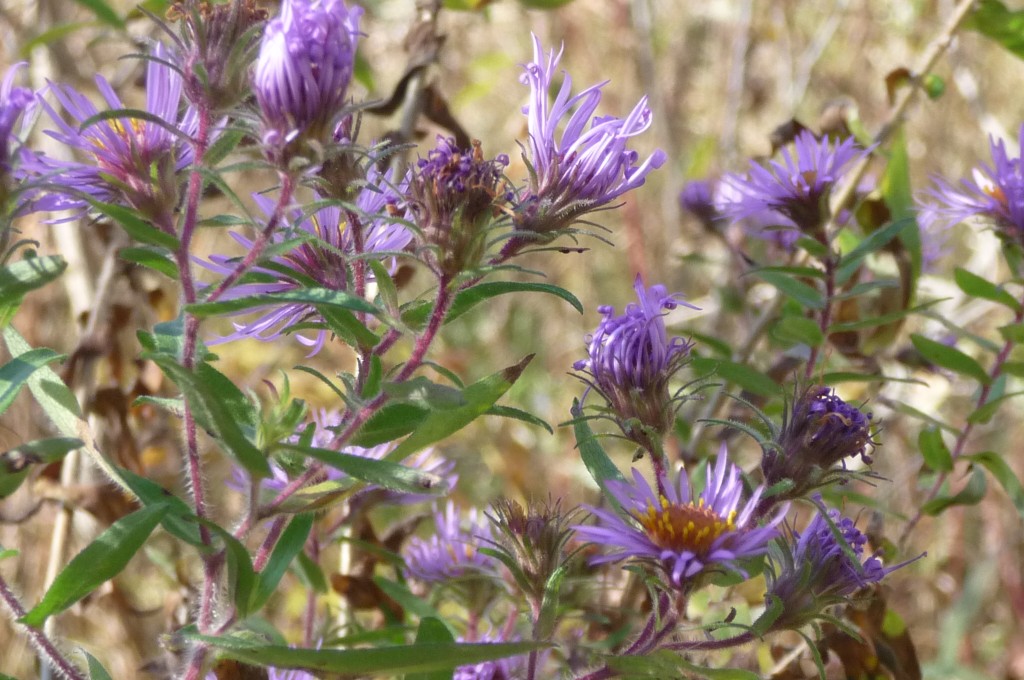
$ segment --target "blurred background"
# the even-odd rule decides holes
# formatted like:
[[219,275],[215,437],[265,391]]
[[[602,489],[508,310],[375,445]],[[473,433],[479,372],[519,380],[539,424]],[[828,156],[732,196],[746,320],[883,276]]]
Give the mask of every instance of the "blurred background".
[[[527,409],[556,426],[554,435],[512,420],[486,418],[440,447],[459,464],[458,502],[482,506],[499,495],[528,499],[560,497],[571,505],[594,500],[596,488],[580,463],[566,419],[584,385],[568,374],[604,304],[620,309],[633,298],[634,275],[682,293],[701,310],[678,309],[669,319],[672,330],[698,342],[738,347],[774,289],[743,277],[750,256],[762,263],[779,254],[723,226],[710,228],[682,210],[677,197],[687,181],[745,169],[749,158],[770,155],[772,131],[794,119],[817,131],[839,119],[871,136],[886,122],[891,107],[885,77],[901,68],[912,69],[953,8],[949,1],[822,0],[584,1],[543,10],[501,0],[469,11],[443,10],[439,30],[448,37],[430,77],[457,119],[488,155],[510,154],[510,178],[526,176],[517,145],[527,134],[519,65],[531,59],[531,31],[548,47],[565,46],[561,67],[571,74],[576,90],[607,80],[599,113],[624,116],[642,95],[649,96],[655,124],[635,144],[644,156],[657,146],[670,160],[617,209],[596,216],[606,231],[578,243],[589,252],[535,255],[523,264],[576,293],[588,310],[582,317],[553,297],[496,298],[447,328],[434,359],[472,381],[536,352],[533,363],[508,397],[508,404]],[[18,226],[45,254],[61,253],[71,264],[62,279],[29,297],[13,324],[32,344],[75,355],[63,374],[101,424],[111,457],[171,488],[182,489],[177,424],[160,413],[131,405],[135,395],[168,389],[157,370],[136,361],[135,329],[176,316],[176,292],[168,280],[125,267],[103,274],[120,236],[108,226],[76,223],[45,225],[35,215]],[[1024,537],[1020,515],[994,482],[981,502],[922,520],[897,559],[929,554],[887,580],[888,607],[904,621],[929,678],[1024,678]],[[955,228],[940,258],[920,281],[916,300],[945,299],[882,337],[858,337],[864,351],[853,357],[833,351],[833,368],[892,376],[896,382],[843,382],[838,391],[882,422],[874,469],[887,479],[853,491],[875,500],[860,516],[894,542],[930,484],[921,478],[917,436],[928,416],[961,426],[974,397],[962,383],[908,359],[910,331],[946,340],[945,318],[979,336],[993,337],[1010,314],[985,302],[963,300],[950,275],[955,264],[998,282],[1008,279],[995,238],[981,228]],[[946,86],[939,99],[917,98],[906,114],[905,137],[915,191],[937,172],[954,180],[988,157],[988,138],[1007,139],[1014,155],[1024,100],[1024,62],[975,32],[962,31],[935,72]],[[58,80],[94,94],[93,75],[103,73],[131,107],[142,101],[140,61],[120,58],[161,37],[153,22],[122,0],[109,2],[124,28],[105,23],[83,0],[6,0],[0,7],[0,67],[25,59],[33,88]],[[159,635],[171,629],[189,603],[188,580],[199,572],[162,533],[128,570],[59,618],[58,635],[98,655],[116,678],[161,677]],[[128,508],[127,501],[87,475],[63,487],[52,468],[0,503],[0,546],[22,551],[0,567],[28,604],[41,597],[55,517],[72,507],[71,555]],[[408,65],[403,41],[415,14],[412,0],[366,1],[356,97],[387,98]],[[288,375],[294,395],[328,407],[332,395],[308,375],[289,369],[305,359],[294,344],[243,342],[221,348],[220,368],[258,394]],[[1020,405],[1011,402],[971,437],[971,451],[997,451],[1019,476],[1024,475]],[[0,420],[0,447],[53,433],[26,391]],[[0,621],[0,671],[19,679],[36,676],[32,650],[4,616]],[[718,449],[714,427],[694,441],[692,427],[707,402],[684,406],[675,456],[690,462]],[[280,602],[278,624],[287,632],[305,600],[297,580]],[[785,349],[769,335],[753,351],[753,363],[769,374]],[[352,367],[347,352],[327,350],[307,362],[328,375]],[[86,337],[76,332],[99,294],[110,300],[106,321]],[[230,251],[232,243],[221,230],[202,233],[197,253]],[[218,517],[231,518],[241,508],[241,495],[226,491],[214,495]],[[729,443],[748,471],[757,465],[758,448],[742,436]],[[215,490],[231,474],[228,464],[212,451],[208,483]],[[387,132],[396,122],[367,117],[360,138],[365,142]],[[267,186],[267,177],[231,177],[241,195]],[[626,470],[632,450],[611,441],[608,452]],[[439,131],[425,123],[421,130],[425,153]],[[229,209],[226,200],[211,198],[208,214]],[[954,492],[967,482],[961,470],[952,480]],[[782,400],[763,403],[778,418]],[[151,10],[162,17],[167,7],[150,1]],[[863,507],[849,499],[848,515]],[[879,173],[869,169],[866,190]],[[210,326],[211,336],[230,327]]]

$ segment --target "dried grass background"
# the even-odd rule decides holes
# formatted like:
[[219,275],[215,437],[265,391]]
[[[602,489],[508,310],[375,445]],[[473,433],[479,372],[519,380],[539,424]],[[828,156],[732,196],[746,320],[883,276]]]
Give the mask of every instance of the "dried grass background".
[[[598,304],[626,304],[635,272],[687,295],[702,311],[672,316],[681,332],[709,333],[734,342],[746,319],[721,324],[719,314],[733,303],[722,291],[737,275],[737,265],[723,241],[680,212],[676,198],[685,179],[743,167],[748,157],[769,153],[769,132],[794,117],[815,128],[823,111],[840,103],[874,133],[889,112],[884,77],[896,68],[912,65],[953,7],[947,0],[892,3],[881,0],[709,0],[697,4],[668,0],[577,0],[554,12],[529,11],[508,0],[501,0],[479,13],[443,12],[440,24],[448,39],[433,77],[464,127],[491,153],[510,153],[513,177],[522,175],[515,143],[526,135],[518,64],[530,59],[530,30],[547,45],[565,44],[562,65],[580,87],[608,79],[602,111],[623,116],[642,94],[649,94],[656,118],[652,131],[638,142],[644,151],[661,146],[671,160],[617,211],[600,214],[613,247],[588,239],[589,253],[538,256],[528,263],[579,295],[589,311],[581,318],[557,300],[498,300],[447,330],[435,359],[473,380],[535,351],[538,357],[509,398],[552,423],[563,422],[582,386],[565,373],[583,351],[583,337],[596,322]],[[1024,537],[1020,515],[994,483],[983,503],[922,521],[905,552],[929,556],[888,579],[889,605],[905,619],[929,678],[1024,678]],[[41,252],[67,255],[73,267],[59,282],[29,297],[13,324],[32,344],[71,353],[84,342],[90,359],[72,378],[90,401],[115,456],[170,487],[182,489],[176,425],[155,413],[131,410],[123,424],[116,415],[131,384],[165,387],[157,375],[133,362],[135,327],[174,316],[175,293],[166,282],[138,272],[119,272],[112,283],[110,321],[90,338],[79,338],[77,313],[90,308],[106,249],[116,235],[95,226],[50,227],[25,219],[20,228],[41,242]],[[956,178],[987,155],[987,135],[1013,138],[1024,109],[1024,63],[974,33],[962,33],[936,71],[949,86],[939,101],[918,100],[907,114],[906,133],[915,189],[934,172]],[[160,677],[168,656],[159,636],[179,624],[193,596],[182,584],[198,575],[197,565],[160,532],[122,575],[58,618],[57,633],[72,647],[82,646],[102,660],[115,678]],[[459,500],[483,504],[500,493],[529,498],[560,495],[573,504],[593,498],[594,490],[564,427],[553,435],[491,418],[443,445],[460,462]],[[918,421],[888,407],[900,401],[960,424],[973,399],[968,389],[938,373],[912,370],[895,360],[908,345],[907,332],[941,333],[937,320],[914,319],[878,359],[884,373],[927,381],[927,385],[843,386],[848,399],[865,399],[884,423],[876,469],[890,479],[869,492],[897,514],[885,517],[884,533],[894,540],[919,499]],[[30,606],[41,596],[54,519],[66,507],[73,516],[70,556],[128,508],[125,500],[90,476],[63,488],[52,469],[0,503],[0,545],[22,551],[0,567]],[[85,26],[30,52],[31,72],[89,89],[95,72],[111,78],[130,101],[139,97],[137,62],[116,57],[139,50],[121,35]],[[1006,314],[983,303],[959,300],[950,275],[954,263],[998,281],[1006,279],[992,235],[960,227],[949,254],[922,283],[919,298],[951,296],[939,313],[981,335],[993,336]],[[386,96],[406,65],[401,45],[413,13],[412,0],[368,2],[360,51],[372,69],[375,97]],[[0,62],[13,63],[31,39],[58,25],[90,18],[85,9],[70,0],[7,0],[0,11]],[[255,391],[303,358],[297,350],[240,342],[223,353],[222,369]],[[1021,409],[1012,403],[972,437],[972,451],[995,450],[1023,477]],[[0,421],[0,446],[53,434],[39,410],[24,393]],[[37,677],[36,662],[25,640],[4,616],[0,620],[0,672],[19,678]],[[217,513],[226,519],[239,509],[240,498],[222,489],[228,466],[213,453],[209,478]],[[285,631],[304,598],[294,583],[272,613]],[[293,392],[321,405],[329,397],[305,375],[291,372]],[[312,363],[329,374],[351,361],[344,352],[325,352]],[[130,34],[139,38],[157,34],[145,18],[129,21]],[[224,235],[208,233],[199,250],[222,248]],[[629,451],[617,448],[613,456],[628,467]],[[753,448],[738,444],[752,468]]]

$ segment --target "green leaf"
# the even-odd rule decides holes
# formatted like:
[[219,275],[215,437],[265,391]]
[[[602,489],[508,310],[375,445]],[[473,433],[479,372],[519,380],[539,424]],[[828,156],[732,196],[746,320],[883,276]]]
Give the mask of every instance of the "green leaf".
[[106,203],[87,198],[88,203],[97,211],[118,222],[133,239],[142,243],[163,248],[173,252],[179,248],[180,244],[176,236],[167,233],[153,226],[150,222],[139,216],[137,212],[119,205],[111,203]]
[[896,220],[866,236],[855,248],[841,258],[836,273],[836,283],[838,287],[846,283],[859,267],[863,260],[869,255],[881,249],[905,230],[912,227],[916,228],[913,222],[907,219]]
[[97,659],[87,652],[83,651],[82,653],[86,656],[90,680],[112,680],[112,678],[102,665]]
[[263,570],[259,573],[249,610],[253,612],[257,611],[268,601],[280,582],[292,561],[302,551],[313,525],[314,513],[303,513],[295,516],[282,533],[269,558]]
[[939,514],[949,507],[956,505],[974,505],[980,502],[984,496],[987,488],[985,473],[981,468],[976,468],[971,472],[971,477],[966,486],[958,493],[953,496],[940,496],[924,504],[921,508],[922,513],[935,516]]
[[417,376],[406,381],[399,383],[389,382],[383,384],[382,389],[391,399],[393,403],[401,402],[413,404],[425,410],[446,410],[462,406],[466,403],[461,390],[445,385],[434,383],[424,376]]
[[215,315],[232,314],[256,308],[276,305],[297,304],[321,305],[358,312],[379,315],[380,311],[371,303],[361,298],[346,292],[322,288],[305,288],[293,290],[245,296],[228,300],[221,300],[216,302],[196,303],[187,306],[188,311],[201,318]]
[[388,456],[388,460],[401,460],[426,447],[458,431],[489,410],[518,379],[534,356],[532,353],[518,363],[493,374],[467,387],[463,392],[466,404],[460,407],[439,411],[431,411],[420,421],[409,437],[402,441]]
[[929,339],[917,334],[911,334],[911,340],[914,346],[925,359],[935,365],[972,378],[985,385],[989,384],[991,380],[989,376],[977,361],[955,348]]
[[991,451],[966,456],[964,458],[985,467],[1000,484],[1016,508],[1021,517],[1024,518],[1024,488],[1014,472],[1001,456]]
[[967,29],[976,31],[998,43],[1019,58],[1024,59],[1024,11],[1010,11],[1003,3],[996,0],[981,0],[976,6],[973,12],[967,19],[964,25]]
[[810,347],[818,347],[824,340],[824,335],[815,320],[800,316],[786,315],[775,324],[772,334],[779,341],[790,344],[804,344]]
[[582,314],[584,310],[582,303],[570,292],[558,286],[543,283],[510,281],[484,282],[459,292],[454,300],[445,320],[448,323],[461,316],[473,307],[483,301],[503,294],[527,292],[541,292],[551,294],[566,301]]
[[251,474],[258,478],[270,477],[271,471],[265,456],[248,437],[255,436],[257,417],[252,403],[228,378],[208,364],[201,362],[192,373],[167,355],[149,352],[143,355],[158,365],[165,374],[179,386],[186,398],[198,423],[218,438],[225,449]]
[[[421,618],[415,640],[416,644],[449,644],[455,642],[454,636],[442,620],[432,617]],[[434,672],[410,674],[405,676],[405,680],[451,680],[453,673],[448,669],[443,669]]]
[[386,488],[406,493],[428,495],[441,494],[449,492],[442,477],[434,474],[402,466],[391,461],[392,455],[388,456],[389,460],[382,460],[320,448],[289,444],[278,444],[277,449],[311,457],[344,472],[351,477]]
[[423,618],[432,617],[444,622],[437,610],[426,601],[412,593],[406,585],[385,578],[378,575],[373,577],[373,581],[387,596],[394,600],[405,610]]
[[1024,323],[1015,323],[1002,326],[998,328],[1000,334],[1005,341],[1015,344],[1021,344],[1024,340]]
[[145,507],[120,519],[108,528],[69,562],[57,577],[38,605],[19,620],[22,624],[37,628],[50,616],[65,610],[99,586],[122,571],[129,561],[142,546],[167,510],[165,504]]
[[952,470],[954,465],[951,453],[942,439],[941,431],[937,428],[925,428],[919,433],[918,446],[928,468],[939,472]]
[[[608,456],[598,441],[591,428],[588,421],[584,416],[582,408],[578,400],[574,399],[571,412],[574,419],[572,423],[577,446],[583,462],[591,476],[602,490],[607,491],[605,483],[609,480],[625,481],[621,472]],[[608,499],[615,501],[614,496],[607,494]]]
[[93,12],[98,20],[116,29],[123,30],[125,26],[123,19],[108,5],[102,0],[74,0],[79,4]]
[[691,363],[696,374],[705,377],[718,376],[727,381],[735,384],[747,391],[762,396],[776,396],[780,394],[780,387],[776,381],[752,367],[724,359],[700,357],[694,357]]
[[803,308],[819,310],[824,308],[824,296],[813,287],[783,272],[762,269],[752,271],[751,273],[778,289],[783,294],[799,303]]
[[1021,310],[1021,305],[1009,292],[985,279],[962,268],[956,268],[954,275],[955,280],[959,288],[965,293],[974,297],[993,301],[1008,307],[1015,311]]
[[39,257],[28,257],[8,265],[0,269],[0,299],[6,303],[19,299],[27,293],[43,286],[59,277],[67,267],[67,262],[59,255]]
[[428,411],[415,405],[404,403],[396,403],[387,405],[372,416],[368,420],[352,438],[351,443],[356,446],[370,448],[397,439],[410,433],[426,418]]
[[547,646],[540,643],[525,642],[509,643],[424,643],[373,648],[331,649],[296,648],[280,645],[260,644],[234,637],[216,637],[187,634],[187,637],[206,643],[220,650],[223,656],[256,665],[342,673],[348,676],[363,675],[393,675],[401,673],[420,673],[453,669],[458,666],[524,654]]
[[553,428],[545,421],[527,411],[512,407],[495,405],[486,411],[486,415],[494,415],[514,419],[546,429],[550,434],[554,434]]
[[161,519],[162,526],[170,534],[195,547],[204,547],[198,527],[198,518],[184,501],[155,482],[124,469],[118,469],[120,477],[124,482],[127,489],[148,507],[165,506],[168,510]]
[[1002,395],[996,398],[991,399],[968,416],[968,422],[973,424],[986,423],[994,416],[1004,401],[1010,398],[1022,395],[1024,392],[1019,391]]
[[177,280],[179,275],[178,266],[168,257],[157,249],[149,247],[127,247],[119,250],[118,254],[120,258],[128,262],[149,268],[173,280]]
[[901,126],[892,137],[889,150],[888,159],[881,182],[882,195],[894,221],[906,221],[906,225],[899,235],[900,241],[910,257],[910,279],[907,293],[912,300],[921,271],[922,256],[920,232],[916,219],[918,209],[911,184],[910,161],[903,129]]
[[228,573],[228,590],[240,618],[245,618],[251,611],[249,604],[252,598],[257,579],[249,553],[245,546],[228,531],[214,522],[193,516],[197,521],[215,534],[224,542]]
[[0,367],[0,414],[6,411],[14,400],[21,388],[37,370],[54,361],[61,359],[64,356],[46,348],[39,348],[30,350],[13,358],[8,362]]
[[[92,460],[94,464],[106,474],[109,479],[126,491],[131,491],[116,469],[99,450],[88,423],[83,420],[79,405],[74,395],[52,369],[44,366],[33,373],[28,379],[28,386],[37,402],[60,433],[65,436],[80,439],[83,443],[82,449]],[[3,329],[3,339],[13,357],[18,357],[32,351],[31,346],[10,326]]]
[[326,325],[337,337],[350,346],[359,349],[373,348],[380,340],[375,333],[368,328],[350,311],[326,304],[317,304],[316,309]]
[[938,100],[946,92],[946,84],[944,79],[933,73],[929,73],[924,78],[922,82],[922,87],[930,100]]

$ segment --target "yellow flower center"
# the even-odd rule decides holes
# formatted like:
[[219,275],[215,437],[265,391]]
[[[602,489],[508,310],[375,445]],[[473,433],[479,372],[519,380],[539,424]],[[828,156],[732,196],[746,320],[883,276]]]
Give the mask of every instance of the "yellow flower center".
[[659,548],[679,551],[686,550],[699,555],[706,555],[714,541],[726,531],[735,530],[736,511],[730,512],[727,518],[723,518],[710,508],[704,506],[703,498],[699,499],[697,504],[691,503],[684,505],[673,504],[666,497],[660,496],[660,509],[649,503],[646,513],[639,513],[637,518],[652,540]]

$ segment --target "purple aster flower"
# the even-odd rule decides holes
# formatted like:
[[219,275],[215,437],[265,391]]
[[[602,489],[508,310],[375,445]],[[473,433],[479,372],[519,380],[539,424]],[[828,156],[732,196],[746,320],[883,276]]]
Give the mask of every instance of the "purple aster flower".
[[426,157],[418,160],[408,193],[410,210],[426,244],[432,248],[433,253],[430,259],[438,274],[449,279],[479,263],[486,246],[487,227],[500,211],[500,203],[508,197],[504,189],[503,169],[509,164],[509,157],[503,154],[492,160],[485,160],[479,142],[475,142],[472,149],[457,149],[454,139],[438,136],[437,145]]
[[[69,123],[43,99],[38,100],[58,129],[45,131],[48,135],[86,156],[85,161],[64,161],[23,149],[21,173],[37,182],[43,189],[31,192],[30,209],[52,211],[71,210],[81,212],[88,208],[87,197],[104,202],[118,203],[134,208],[166,230],[174,229],[169,223],[178,200],[178,172],[192,163],[193,151],[188,139],[197,129],[197,114],[191,107],[180,113],[182,79],[178,71],[168,63],[170,55],[166,47],[157,42],[147,66],[145,111],[166,124],[126,116],[94,122],[80,131],[80,124],[98,115],[99,111],[88,98],[69,86],[51,83],[49,89],[75,122]],[[124,106],[105,78],[96,76],[97,87],[111,110],[123,110]],[[173,133],[167,126],[173,126],[180,134]]]
[[782,616],[773,624],[776,629],[801,627],[819,615],[825,607],[841,603],[861,589],[880,580],[893,571],[919,558],[886,568],[874,553],[862,562],[862,555],[868,538],[858,530],[853,520],[842,516],[837,510],[831,508],[828,512],[829,521],[819,512],[802,533],[793,532],[792,539],[782,551],[773,551],[774,568],[768,571],[768,598],[778,598],[784,606]]
[[[553,103],[549,102],[551,87],[562,52],[549,51],[546,59],[539,39],[534,35],[534,61],[525,65],[521,81],[531,88],[529,104],[523,108],[528,117],[529,140],[524,155],[531,171],[529,185],[519,197],[515,218],[516,229],[537,234],[550,234],[567,228],[584,214],[605,206],[629,191],[642,185],[650,171],[660,167],[666,159],[666,154],[659,149],[640,163],[638,152],[627,147],[629,140],[651,127],[652,115],[644,96],[625,119],[593,115],[601,100],[602,82],[571,97],[572,81],[567,73]],[[565,123],[560,137],[557,131],[563,118]]]
[[993,224],[999,237],[1011,243],[1024,244],[1024,172],[1021,167],[1021,157],[1024,153],[1024,125],[1020,128],[1018,157],[1010,158],[1003,142],[990,138],[992,165],[982,164],[972,170],[972,178],[962,178],[956,186],[939,177],[933,178],[934,186],[924,192],[924,197],[919,199],[921,227],[932,237],[925,241],[932,244],[931,250],[937,255],[938,248],[935,244],[941,230],[974,217],[981,218]]
[[361,7],[348,8],[343,0],[283,0],[280,14],[266,25],[253,77],[253,86],[264,123],[263,142],[276,160],[284,147],[300,137],[324,143],[330,140],[336,119],[342,111],[353,70]]
[[[227,299],[308,288],[312,285],[335,291],[352,290],[352,258],[371,254],[390,263],[391,268],[395,268],[395,256],[411,242],[412,233],[393,217],[407,181],[392,189],[390,169],[382,175],[370,168],[366,184],[355,200],[357,225],[349,223],[350,214],[336,205],[325,205],[309,216],[298,209],[291,210],[292,228],[275,230],[271,243],[280,243],[298,236],[309,237],[308,241],[283,254],[271,258],[272,266],[255,266],[252,274],[259,280],[234,286],[222,298]],[[235,324],[236,333],[209,342],[213,344],[244,338],[273,341],[285,333],[292,332],[297,324],[323,324],[315,305],[303,303],[276,305],[252,321]],[[200,266],[226,276],[235,269],[234,258],[213,254],[208,261],[199,261]],[[312,337],[297,332],[293,334],[300,343],[312,348],[310,357],[321,350],[330,332],[321,327]],[[254,199],[266,214],[272,214],[276,203],[265,196],[255,195]],[[363,253],[357,253],[353,233],[356,228],[362,229]],[[233,232],[232,236],[245,250],[252,247],[252,240]],[[368,271],[366,280],[373,281]]]
[[784,417],[783,424],[775,441],[766,446],[761,464],[766,484],[770,486],[790,479],[793,485],[786,496],[793,498],[805,495],[807,491],[835,481],[841,477],[830,473],[833,466],[849,458],[859,456],[866,465],[873,461],[869,453],[875,446],[872,430],[872,414],[864,412],[843,400],[829,387],[819,386],[809,388],[798,398]]
[[480,552],[478,548],[490,546],[493,542],[489,523],[474,509],[470,510],[464,521],[461,513],[457,511],[453,502],[448,501],[443,512],[437,508],[434,513],[436,532],[427,540],[416,537],[410,540],[404,552],[406,563],[410,574],[423,582],[434,583],[484,573],[493,573],[498,566],[495,559]]
[[775,516],[758,527],[754,512],[764,488],[759,486],[741,508],[743,485],[739,468],[729,462],[723,445],[714,468],[708,463],[705,488],[698,497],[694,497],[687,474],[681,469],[676,487],[669,483],[659,484],[665,490],[660,493],[651,487],[638,470],[633,469],[633,484],[619,480],[607,481],[607,489],[628,514],[624,516],[603,509],[589,508],[599,523],[574,527],[581,538],[611,548],[610,552],[592,559],[594,565],[632,558],[658,565],[676,588],[687,589],[700,574],[724,571],[735,571],[745,574],[741,561],[766,553],[769,543],[777,534],[775,527],[782,520],[788,505],[781,506]]
[[14,86],[14,81],[19,70],[26,65],[26,61],[11,66],[7,71],[0,86],[0,177],[5,177],[11,171],[10,158],[10,143],[13,131],[21,115],[35,100],[34,94],[27,88]]
[[767,214],[776,214],[785,219],[776,228],[794,230],[793,240],[802,232],[820,239],[824,238],[823,230],[830,217],[829,199],[832,191],[850,166],[867,155],[870,151],[860,148],[852,137],[834,144],[828,137],[818,140],[808,131],[804,130],[797,135],[793,143],[793,151],[783,148],[783,162],[769,161],[767,167],[751,160],[748,175],[726,174],[722,182],[736,191],[731,200],[724,204],[724,211],[733,221],[749,218],[762,219]]
[[671,427],[674,417],[673,401],[668,388],[669,381],[688,358],[692,344],[681,337],[668,338],[663,316],[680,305],[696,309],[693,305],[680,300],[681,294],[668,295],[665,287],[658,284],[647,289],[638,275],[633,286],[638,299],[638,304],[629,304],[621,315],[616,315],[611,305],[598,308],[604,317],[588,340],[588,358],[574,362],[574,369],[585,374],[584,381],[604,397],[626,435],[644,447],[648,443],[645,435],[628,422],[637,419],[641,425],[662,434]]

